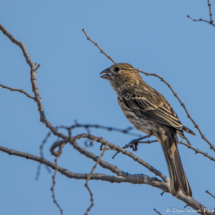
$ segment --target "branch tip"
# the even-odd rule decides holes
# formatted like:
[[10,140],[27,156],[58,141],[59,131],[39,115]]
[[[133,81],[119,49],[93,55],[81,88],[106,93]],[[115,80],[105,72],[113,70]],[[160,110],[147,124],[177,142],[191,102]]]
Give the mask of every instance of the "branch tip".
[[84,29],[81,30],[84,32],[84,33],[87,39],[88,40],[89,40],[99,49],[102,54],[103,54],[115,64],[116,64],[116,62],[102,50],[98,44],[98,43],[95,42],[91,39],[89,37]]

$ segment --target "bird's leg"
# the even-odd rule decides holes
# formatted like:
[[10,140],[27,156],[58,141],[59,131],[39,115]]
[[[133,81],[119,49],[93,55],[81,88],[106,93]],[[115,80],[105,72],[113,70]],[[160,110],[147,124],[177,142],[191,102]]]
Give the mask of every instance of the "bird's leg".
[[125,146],[127,147],[126,148],[130,147],[131,149],[132,147],[133,151],[137,151],[138,148],[137,147],[139,142],[144,139],[151,137],[152,133],[148,134],[148,135],[137,139],[131,140],[129,144]]
[[[136,139],[133,140],[129,142],[130,143],[121,148],[125,149],[128,148],[129,148],[129,147],[133,149],[133,151],[137,151],[137,147],[138,143],[141,143],[140,140],[141,140],[151,137],[152,133],[152,132],[146,136]],[[119,154],[119,152],[120,151],[116,152],[112,158],[114,159],[117,154]],[[154,141],[150,141],[153,142],[158,142],[156,140]],[[145,142],[142,142],[142,144],[143,143]]]

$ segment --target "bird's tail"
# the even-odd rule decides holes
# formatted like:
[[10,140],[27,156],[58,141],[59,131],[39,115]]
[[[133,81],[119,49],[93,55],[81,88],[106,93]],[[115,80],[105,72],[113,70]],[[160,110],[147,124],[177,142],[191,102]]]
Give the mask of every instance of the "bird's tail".
[[187,196],[192,196],[192,192],[188,181],[184,171],[180,157],[177,146],[177,134],[175,129],[167,126],[162,126],[157,133],[157,138],[161,144],[162,146],[168,167],[170,179],[170,183],[171,195],[176,196],[180,190]]

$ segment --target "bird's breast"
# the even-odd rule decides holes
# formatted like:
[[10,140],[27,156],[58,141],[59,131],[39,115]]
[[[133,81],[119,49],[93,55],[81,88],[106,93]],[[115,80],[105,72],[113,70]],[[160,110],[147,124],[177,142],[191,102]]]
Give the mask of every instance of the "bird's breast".
[[123,112],[126,117],[136,129],[143,132],[147,134],[150,134],[152,130],[155,126],[153,122],[146,117],[148,116],[143,116],[145,115],[139,112],[141,111],[129,109],[124,103],[122,99],[118,97],[118,102]]

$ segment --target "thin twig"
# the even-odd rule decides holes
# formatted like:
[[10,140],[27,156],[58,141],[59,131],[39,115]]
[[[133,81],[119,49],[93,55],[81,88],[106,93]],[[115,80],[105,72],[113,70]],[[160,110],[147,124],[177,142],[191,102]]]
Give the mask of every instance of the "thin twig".
[[[75,120],[75,125],[69,126],[57,126],[54,128],[59,129],[65,129],[67,130],[70,137],[71,137],[71,131],[76,128],[83,128],[87,129],[88,132],[90,131],[89,128],[102,129],[110,131],[114,131],[123,133],[124,134],[128,134],[128,135],[140,137],[140,136],[142,136],[135,133],[129,131],[133,129],[133,127],[129,127],[125,129],[121,129],[108,126],[104,126],[95,124],[81,124],[76,121]],[[40,146],[40,155],[43,159],[44,158],[43,149],[45,144],[48,140],[52,133],[52,132],[49,131],[42,142]],[[38,180],[39,178],[40,173],[41,169],[41,164],[38,164],[37,171],[35,179]],[[51,172],[49,168],[45,164],[45,167],[49,173]],[[89,134],[91,133],[87,133]]]
[[157,214],[162,215],[160,212],[158,212],[154,207],[154,210]]
[[0,87],[7,89],[9,89],[11,91],[16,91],[21,93],[25,95],[29,98],[34,99],[32,100],[36,101],[35,97],[33,97],[29,94],[27,93],[22,89],[16,89],[8,87],[4,85],[0,84]]
[[207,193],[213,197],[215,200],[215,196],[212,194],[207,190],[206,189],[206,193]]
[[87,34],[85,30],[86,29],[82,29],[82,30],[86,36],[88,41],[89,39],[93,44],[94,42],[95,46],[97,46],[99,49],[101,53],[102,53],[115,64],[116,64],[116,62],[102,50],[98,44],[99,43],[96,43],[92,40],[90,38]]
[[213,23],[212,13],[210,0],[206,0],[208,1],[209,12],[210,18],[211,23]]
[[188,15],[187,16],[188,18],[194,21],[202,21],[210,24],[214,26],[215,28],[215,24],[212,17],[212,13],[210,0],[207,0],[208,4],[209,10],[210,21],[200,18],[201,19],[195,19],[191,17]]
[[52,185],[51,189],[53,201],[54,203],[60,211],[60,214],[63,215],[63,211],[56,199],[54,191],[54,188],[56,183],[55,179],[58,169],[57,161],[58,161],[59,156],[57,156],[55,160],[55,164],[56,168],[54,173],[52,177]]
[[195,151],[196,155],[198,153],[203,155],[213,161],[215,161],[215,158],[209,155],[207,154],[209,153],[205,153],[200,150],[195,148],[190,145],[187,144],[182,141],[179,141],[177,142]]
[[[139,144],[141,143],[146,144],[150,144],[156,142],[158,142],[158,140],[154,140],[152,141],[149,140],[145,141],[141,141],[137,143]],[[129,148],[129,147],[133,149],[133,151],[135,151],[132,145],[129,143],[130,144],[126,144],[123,148],[122,146],[123,149]],[[115,153],[112,157],[113,160],[116,156],[117,155],[120,153],[119,151]],[[137,145],[135,146],[136,148],[137,151]]]
[[164,192],[163,192],[159,195],[163,196]]
[[[97,137],[92,135],[85,134],[81,134],[71,138],[73,140],[73,144],[76,140],[83,138],[88,138],[94,141],[101,143],[105,145],[107,144],[111,150],[118,151],[122,152],[121,153],[126,155],[130,157],[135,161],[144,166],[150,171],[154,173],[156,175],[162,178],[165,182],[169,182],[169,181],[165,175],[153,167],[149,164],[138,157],[136,156],[132,153],[122,148],[121,147],[111,143],[105,140],[101,137]],[[104,168],[103,165],[102,167]]]
[[[130,135],[140,137],[138,136],[142,136],[135,133],[130,132],[130,130],[131,130],[135,129],[133,127],[129,127],[125,129],[113,128],[115,127],[108,126],[104,126],[96,124],[81,124],[76,121],[75,123],[76,124],[69,127],[67,127],[67,129],[71,129],[72,131],[72,129],[81,127],[84,128],[91,128],[102,129],[110,131],[115,131]],[[57,128],[61,128],[63,127],[59,127]]]
[[93,194],[90,189],[88,185],[88,181],[89,181],[91,177],[93,172],[100,161],[104,154],[107,149],[107,144],[106,144],[104,149],[103,150],[103,151],[100,156],[96,163],[93,167],[90,173],[87,178],[85,185],[85,186],[88,190],[90,194],[90,198],[91,204],[88,208],[85,213],[85,215],[87,215],[89,211],[90,211],[94,204],[93,198]]
[[91,204],[87,209],[84,215],[87,215],[90,210],[93,206],[94,205],[93,198],[93,194],[90,189],[88,185],[89,184],[85,184],[85,186],[87,189],[90,195],[90,198]]
[[215,152],[215,146],[211,143],[210,143],[202,132],[199,127],[193,119],[189,113],[186,107],[185,106],[185,105],[178,96],[173,89],[169,83],[165,81],[165,79],[158,75],[154,73],[147,73],[139,69],[137,69],[139,72],[145,74],[147,76],[153,76],[157,77],[168,86],[176,98],[177,98],[181,105],[184,109],[186,113],[188,118],[193,122],[194,126],[199,132],[202,138],[203,139],[210,145],[210,149],[213,149]]
[[[124,134],[128,134],[128,135],[140,137],[140,136],[142,136],[135,133],[129,131],[133,129],[133,127],[129,127],[125,129],[121,129],[108,126],[104,126],[96,124],[80,124],[76,122],[75,121],[75,125],[69,126],[57,126],[54,128],[59,129],[67,129],[70,134],[72,130],[76,128],[83,128],[87,129],[91,128],[102,129],[110,131],[114,131],[123,133]],[[41,157],[45,157],[43,155],[43,150],[44,144],[45,144],[52,133],[53,132],[48,132],[46,136],[42,142],[40,146],[40,153]],[[72,134],[68,135],[71,136],[71,135]],[[88,131],[87,133],[89,134]]]
[[189,139],[185,137],[185,134],[183,138],[184,138],[187,142],[191,147],[191,144],[189,140],[187,140]]
[[[65,141],[57,141],[54,143],[53,144],[50,149],[51,154],[57,157],[58,155],[59,157],[62,153],[62,150],[64,146],[65,146],[67,142]],[[58,151],[55,151],[55,150],[58,146]]]
[[[52,177],[52,185],[51,189],[53,201],[54,203],[60,211],[60,214],[63,215],[63,211],[56,199],[54,189],[56,182],[55,180],[57,172],[58,172],[58,165],[57,163],[59,158],[62,153],[63,146],[67,143],[64,141],[60,141],[58,142],[53,144],[54,146],[54,147],[52,146],[50,150],[52,154],[56,156],[55,161],[55,171]],[[57,147],[59,147],[58,151],[56,152],[54,151],[55,147],[59,146]]]
[[[48,139],[51,135],[53,133],[49,132],[48,132],[46,136],[42,142],[40,146],[40,157],[43,158],[44,158],[43,149],[44,146]],[[37,168],[36,176],[35,179],[38,180],[40,175],[41,167],[41,163],[40,163]],[[51,174],[51,171],[48,166],[45,165],[45,167],[49,174],[50,172]]]
[[106,142],[105,149],[104,147],[103,151],[100,156],[96,163],[93,167],[86,181],[86,185],[87,184],[91,177],[91,176],[95,169],[98,164],[103,156],[105,152],[108,148],[107,149],[108,144]]
[[[85,146],[88,147],[93,146],[93,145],[92,141],[91,141],[87,139],[84,143]],[[91,134],[89,127],[86,127],[86,130],[88,134]]]

